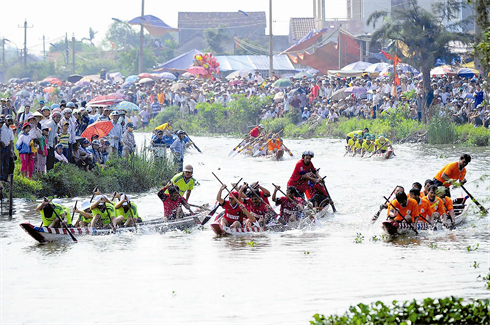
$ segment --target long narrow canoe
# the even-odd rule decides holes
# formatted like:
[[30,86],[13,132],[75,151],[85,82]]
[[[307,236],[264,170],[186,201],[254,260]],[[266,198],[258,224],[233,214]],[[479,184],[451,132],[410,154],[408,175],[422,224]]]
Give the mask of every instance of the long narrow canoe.
[[[116,230],[117,233],[122,232],[149,231],[160,232],[165,232],[175,230],[185,230],[197,226],[201,221],[198,215],[190,217],[187,217],[180,219],[165,222],[161,219],[146,221],[138,223],[136,227],[131,226],[125,227],[118,227]],[[28,223],[23,223],[19,225],[24,231],[41,244],[45,244],[49,242],[68,239],[69,241],[71,238],[66,229],[61,228],[38,227]],[[111,229],[99,229],[92,227],[86,227],[76,228],[72,227],[67,229],[76,237],[91,236],[98,236],[111,235],[116,233]]]

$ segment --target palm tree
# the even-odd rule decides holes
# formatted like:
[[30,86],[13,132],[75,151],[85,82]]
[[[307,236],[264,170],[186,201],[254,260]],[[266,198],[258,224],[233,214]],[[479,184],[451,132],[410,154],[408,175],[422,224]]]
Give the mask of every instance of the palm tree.
[[[383,24],[372,33],[371,45],[378,43],[382,45],[386,42],[395,42],[394,51],[404,62],[420,68],[423,75],[423,84],[426,95],[430,89],[430,70],[435,64],[436,59],[454,56],[450,48],[459,42],[464,45],[471,43],[473,38],[470,34],[459,31],[468,21],[454,21],[458,12],[461,8],[461,3],[454,0],[448,0],[443,3],[436,3],[430,12],[418,6],[417,0],[411,0],[391,9],[391,12],[385,11],[374,12],[368,19],[367,24],[372,24],[375,29],[379,19],[383,19]],[[430,117],[426,109],[425,116]]]

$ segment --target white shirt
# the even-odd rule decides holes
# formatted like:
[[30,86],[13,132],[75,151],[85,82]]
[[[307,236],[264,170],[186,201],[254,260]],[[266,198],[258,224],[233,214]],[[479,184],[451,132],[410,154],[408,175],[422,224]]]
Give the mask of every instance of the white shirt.
[[9,142],[14,140],[13,130],[4,123],[2,127],[1,128],[1,136],[0,140],[7,146],[10,144],[11,143]]

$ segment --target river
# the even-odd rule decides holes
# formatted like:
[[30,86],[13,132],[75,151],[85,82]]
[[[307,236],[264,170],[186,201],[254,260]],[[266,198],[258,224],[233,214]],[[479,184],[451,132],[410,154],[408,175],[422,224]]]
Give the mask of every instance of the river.
[[[415,181],[423,183],[447,163],[457,160],[462,151],[471,154],[473,159],[467,168],[468,190],[489,209],[490,180],[476,180],[490,171],[490,149],[406,144],[396,146],[396,159],[382,161],[344,157],[343,141],[326,139],[290,140],[285,142],[296,156],[279,162],[243,157],[229,158],[228,153],[240,140],[232,138],[193,138],[204,154],[195,152],[186,156],[186,162],[194,165],[194,176],[200,184],[192,193],[190,202],[195,204],[214,203],[219,184],[211,172],[228,184],[242,177],[249,183],[258,180],[272,192],[272,182],[284,187],[297,161],[305,149],[314,150],[313,163],[326,178],[326,184],[338,210],[322,219],[323,227],[309,231],[294,231],[253,236],[217,238],[210,229],[160,234],[121,234],[103,237],[82,237],[76,245],[69,241],[39,245],[18,226],[22,222],[40,223],[40,218],[34,211],[36,203],[15,200],[15,216],[11,222],[3,215],[0,225],[1,249],[1,270],[0,324],[7,324],[123,324],[203,323],[214,324],[266,324],[289,323],[307,324],[315,313],[342,313],[351,305],[370,302],[444,297],[452,295],[465,298],[488,298],[490,294],[483,281],[477,280],[478,275],[488,275],[490,265],[490,232],[489,217],[481,218],[476,207],[472,204],[465,224],[453,231],[441,231],[392,239],[372,240],[381,236],[380,224],[385,211],[373,227],[370,220],[383,202],[382,196],[390,194],[395,185],[402,185],[408,190]],[[138,204],[139,213],[147,220],[161,216],[163,209],[156,191],[132,196],[132,200]],[[72,208],[74,198],[63,202]],[[140,144],[147,135],[137,134]],[[358,235],[363,236],[362,243],[354,242]],[[461,190],[453,190],[453,197],[459,195]],[[466,249],[478,245],[478,249],[473,251]]]

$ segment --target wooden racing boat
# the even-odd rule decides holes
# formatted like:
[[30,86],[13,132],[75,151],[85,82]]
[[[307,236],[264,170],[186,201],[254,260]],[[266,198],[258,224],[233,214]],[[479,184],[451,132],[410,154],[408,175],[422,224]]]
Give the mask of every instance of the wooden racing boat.
[[[455,226],[460,225],[465,222],[467,212],[469,208],[469,203],[466,202],[468,197],[461,197],[453,200],[453,204],[455,216]],[[382,223],[382,228],[385,233],[389,235],[396,235],[413,233],[412,229],[407,222],[404,221],[400,223],[386,221]],[[439,230],[446,228],[446,226],[440,221],[436,221],[433,226],[427,223],[422,221],[417,223],[416,231],[426,231],[430,230],[434,231]]]
[[386,152],[382,153],[380,153],[376,154],[372,157],[380,160],[390,159],[394,158],[394,151],[392,150],[387,150]]
[[[194,227],[201,223],[199,215],[189,216],[181,219],[173,220],[165,222],[161,219],[139,222],[136,227],[132,226],[124,227],[126,226],[118,227],[115,233],[111,228],[105,229],[99,229],[91,227],[86,227],[76,228],[72,227],[67,229],[76,237],[87,236],[100,236],[109,235],[121,232],[161,232],[159,233],[175,230],[183,230]],[[41,244],[45,244],[49,242],[68,239],[68,240],[72,240],[67,230],[63,228],[38,227],[28,223],[23,223],[19,225],[24,231]]]

